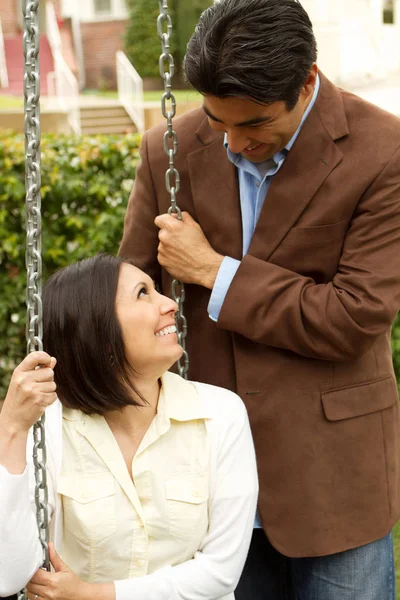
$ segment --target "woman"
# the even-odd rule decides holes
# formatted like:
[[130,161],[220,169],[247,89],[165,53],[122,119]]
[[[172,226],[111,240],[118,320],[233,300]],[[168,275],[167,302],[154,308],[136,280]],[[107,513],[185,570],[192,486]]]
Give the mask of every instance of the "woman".
[[[177,303],[157,292],[150,278],[128,261],[103,254],[60,270],[46,284],[44,298],[44,352],[33,352],[14,371],[0,417],[0,596],[11,595],[27,584],[28,600],[201,600],[231,599],[245,560],[253,525],[257,492],[257,482],[254,452],[246,412],[240,398],[228,391],[205,384],[188,382],[167,371],[181,355],[174,322]],[[49,497],[51,524],[50,558],[55,572],[49,573],[40,569],[42,552],[38,537],[33,501],[32,426],[46,409]]]

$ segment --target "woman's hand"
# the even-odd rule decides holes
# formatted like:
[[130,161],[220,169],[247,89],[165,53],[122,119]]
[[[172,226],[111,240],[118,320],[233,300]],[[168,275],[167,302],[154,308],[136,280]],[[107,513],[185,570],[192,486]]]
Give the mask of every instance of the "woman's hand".
[[67,567],[55,550],[53,544],[49,543],[49,552],[50,560],[55,572],[49,572],[39,569],[26,587],[28,594],[28,600],[115,600],[115,589],[113,583],[99,584],[92,584],[84,582]]
[[14,370],[0,417],[0,423],[6,428],[9,433],[15,433],[27,432],[42,415],[47,407],[56,400],[56,385],[54,381],[54,368],[57,360],[41,350],[29,354]]
[[29,600],[83,600],[87,598],[85,588],[86,584],[67,567],[56,552],[52,543],[49,543],[49,554],[51,563],[55,571],[54,573],[39,569],[26,587]]

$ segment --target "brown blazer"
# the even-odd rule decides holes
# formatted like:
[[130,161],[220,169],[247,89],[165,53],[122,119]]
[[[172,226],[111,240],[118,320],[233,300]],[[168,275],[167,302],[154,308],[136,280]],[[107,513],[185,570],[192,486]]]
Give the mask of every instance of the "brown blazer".
[[[398,393],[391,360],[390,327],[400,306],[400,120],[340,89],[322,75],[319,96],[282,168],[272,182],[249,249],[230,287],[216,325],[207,314],[210,290],[187,285],[185,307],[189,331],[190,378],[230,388],[240,394],[248,409],[257,453],[260,482],[259,508],[263,526],[272,543],[281,553],[293,557],[324,555],[360,546],[386,535],[399,517],[400,433]],[[220,253],[241,260],[242,244],[241,218],[236,168],[228,161],[222,135],[211,130],[201,109],[176,119],[175,126],[180,142],[176,163],[182,181],[177,203],[198,221],[214,249]],[[163,126],[144,134],[141,151],[142,160],[128,207],[120,254],[136,259],[138,266],[162,282],[163,291],[170,292],[171,277],[157,265],[157,228],[152,224],[156,214],[166,212],[170,204],[164,179],[168,159],[163,152]]]

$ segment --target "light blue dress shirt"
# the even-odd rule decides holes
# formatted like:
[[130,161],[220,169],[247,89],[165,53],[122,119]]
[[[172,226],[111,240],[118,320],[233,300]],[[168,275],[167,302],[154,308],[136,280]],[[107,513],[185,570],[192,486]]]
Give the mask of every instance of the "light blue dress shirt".
[[[227,149],[228,158],[238,169],[243,238],[243,256],[248,252],[256,225],[272,180],[283,164],[288,153],[294,144],[304,123],[315,103],[320,87],[320,79],[318,75],[312,99],[305,112],[298,128],[284,149],[278,152],[270,159],[263,164],[263,176],[259,171],[260,166],[245,159],[240,154],[232,153],[227,145],[227,136],[225,135],[224,144]],[[231,283],[240,265],[240,261],[229,257],[224,257],[216,278],[208,305],[208,312],[211,319],[217,321],[225,298]]]

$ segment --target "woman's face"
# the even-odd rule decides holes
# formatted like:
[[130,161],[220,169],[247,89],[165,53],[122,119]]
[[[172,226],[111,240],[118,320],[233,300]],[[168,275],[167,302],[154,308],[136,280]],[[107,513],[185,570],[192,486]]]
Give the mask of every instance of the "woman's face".
[[122,332],[127,359],[138,375],[146,377],[158,377],[182,356],[182,348],[178,343],[174,316],[177,309],[177,304],[169,298],[160,294],[155,290],[153,282],[142,270],[123,262],[120,270],[116,298],[116,313]]

